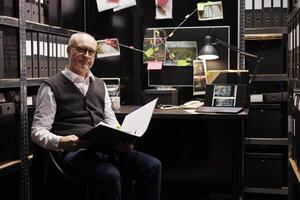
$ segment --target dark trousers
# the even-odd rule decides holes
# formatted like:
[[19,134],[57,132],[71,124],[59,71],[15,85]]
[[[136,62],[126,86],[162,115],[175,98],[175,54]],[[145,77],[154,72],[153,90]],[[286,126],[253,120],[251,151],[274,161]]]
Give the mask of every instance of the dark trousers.
[[72,176],[85,183],[89,183],[92,187],[92,199],[119,200],[123,199],[124,191],[122,191],[123,183],[129,180],[135,180],[135,187],[136,195],[138,200],[160,200],[161,164],[159,160],[147,154],[134,150],[124,154],[103,154],[98,152],[94,152],[86,149],[81,149],[74,152],[65,152],[61,154],[58,154],[58,159],[64,167]]

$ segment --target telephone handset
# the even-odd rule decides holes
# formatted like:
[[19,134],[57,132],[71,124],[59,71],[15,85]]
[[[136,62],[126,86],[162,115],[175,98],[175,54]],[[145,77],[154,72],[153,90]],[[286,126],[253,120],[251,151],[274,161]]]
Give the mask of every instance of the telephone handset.
[[193,101],[189,101],[185,103],[182,105],[180,106],[183,108],[187,108],[188,110],[188,108],[192,109],[196,109],[202,106],[203,106],[204,103],[200,101],[196,100],[191,100]]

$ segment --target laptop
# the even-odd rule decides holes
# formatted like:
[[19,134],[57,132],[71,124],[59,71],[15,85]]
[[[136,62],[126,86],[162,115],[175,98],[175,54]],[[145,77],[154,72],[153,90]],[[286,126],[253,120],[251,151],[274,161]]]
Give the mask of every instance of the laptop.
[[204,106],[198,108],[196,112],[211,113],[238,113],[242,111],[245,103],[246,95],[246,85],[242,84],[219,84],[217,85],[207,85],[206,89],[206,93],[204,101]]

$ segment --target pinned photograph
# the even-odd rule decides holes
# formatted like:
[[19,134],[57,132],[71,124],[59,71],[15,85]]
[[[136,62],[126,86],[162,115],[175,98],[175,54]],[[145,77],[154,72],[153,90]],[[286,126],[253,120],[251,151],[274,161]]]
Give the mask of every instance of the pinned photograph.
[[[172,66],[190,66],[192,65],[192,61],[197,59],[197,53],[198,55],[197,48],[197,42],[195,41],[167,41],[166,44],[166,58],[165,65]],[[183,65],[180,63],[185,63],[185,65]]]
[[172,0],[155,0],[156,2],[156,15],[155,19],[157,20],[162,19],[172,19],[172,10],[173,4]]
[[198,20],[203,21],[210,20],[223,19],[223,12],[222,1],[217,1],[215,2],[211,2],[199,3],[197,4],[198,14]]
[[107,57],[116,56],[120,55],[120,51],[118,39],[116,38],[110,38],[112,39],[98,40],[97,43],[97,58]]
[[205,94],[206,86],[206,62],[202,60],[194,60],[193,63],[193,94],[196,95],[200,95]]
[[159,29],[147,29],[145,32],[145,36],[143,44],[143,52],[144,50],[143,58],[143,62],[146,63],[153,61],[160,61],[165,62],[166,56],[165,41],[166,35],[164,31]]

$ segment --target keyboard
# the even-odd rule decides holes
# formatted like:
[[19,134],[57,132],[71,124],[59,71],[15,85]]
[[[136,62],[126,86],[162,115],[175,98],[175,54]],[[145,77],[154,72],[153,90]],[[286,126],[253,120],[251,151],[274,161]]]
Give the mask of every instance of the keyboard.
[[199,107],[196,111],[196,112],[211,113],[238,113],[242,111],[244,109],[241,107],[219,107],[205,106],[201,106],[203,107]]

